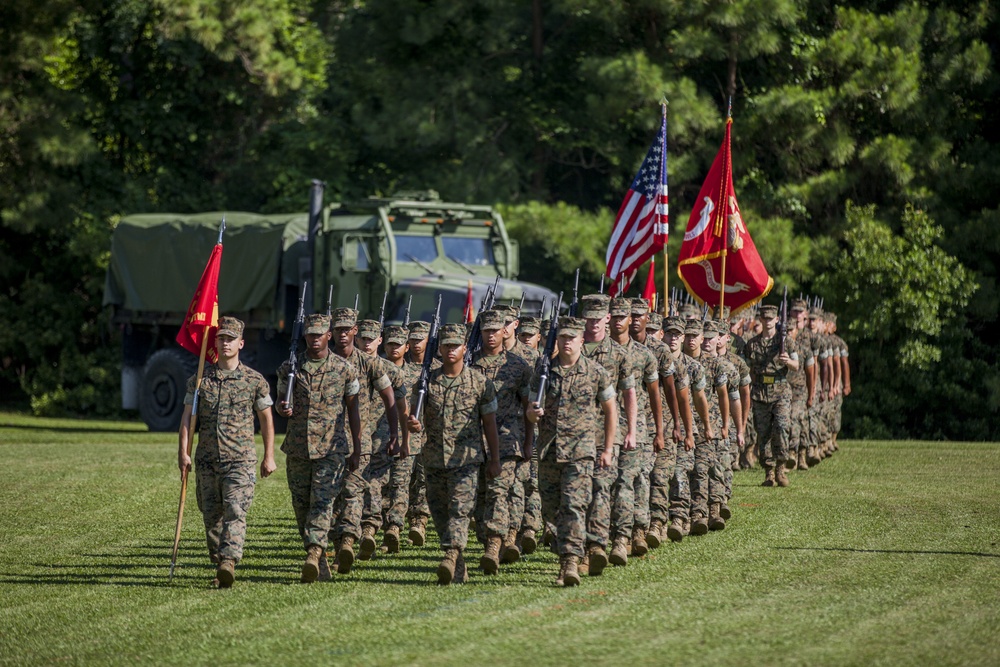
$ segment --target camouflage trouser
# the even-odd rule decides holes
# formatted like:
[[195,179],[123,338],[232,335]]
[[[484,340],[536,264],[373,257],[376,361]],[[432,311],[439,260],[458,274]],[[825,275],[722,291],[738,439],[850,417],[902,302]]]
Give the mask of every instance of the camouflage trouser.
[[647,530],[650,523],[650,507],[651,475],[655,457],[653,450],[652,441],[643,447],[642,467],[635,485],[635,505],[633,526]]
[[611,537],[631,537],[634,524],[636,495],[635,488],[638,478],[641,474],[644,451],[640,448],[630,451],[621,450],[619,454],[616,478],[612,486],[611,505]]
[[591,503],[595,462],[590,459],[561,463],[556,461],[554,445],[547,454],[539,463],[539,488],[542,504],[542,515],[545,522],[556,526],[556,543],[560,555],[573,555],[583,557],[588,536],[587,523],[587,510]]
[[[505,537],[510,527],[518,525],[514,516],[517,509],[515,496],[518,483],[518,472],[523,462],[519,457],[505,457],[500,460],[501,474],[489,481],[486,476],[486,465],[481,466],[479,474],[479,483],[476,501],[475,514],[477,538],[484,545],[488,537]],[[518,518],[523,515],[523,503],[519,512]]]
[[833,413],[831,423],[831,435],[834,436],[840,432],[842,421],[842,415],[843,395],[839,394],[834,397],[833,404]]
[[217,460],[207,460],[197,459],[194,468],[195,472],[197,504],[203,515],[209,553],[223,559],[231,559],[238,562],[242,557],[246,531],[246,515],[252,503],[256,478],[254,461],[223,463]]
[[[731,496],[733,475],[732,466],[732,455],[733,447],[739,444],[732,423],[729,428],[729,438],[725,440],[719,439],[714,466],[710,472],[710,478],[709,497],[723,498],[717,501],[713,500],[709,502],[727,502]],[[715,485],[721,485],[721,490],[714,489]]]
[[428,505],[426,493],[426,479],[425,470],[419,455],[413,455],[414,460],[413,469],[410,479],[409,492],[409,500],[408,517],[411,522],[417,517],[430,518],[430,511]]
[[533,530],[537,533],[542,530],[541,499],[538,486],[538,472],[539,462],[537,448],[533,453],[531,461],[527,469],[528,474],[524,483],[524,513],[521,525],[521,530]]
[[744,451],[748,451],[752,448],[756,449],[757,435],[757,431],[752,412],[752,405],[750,418],[747,421],[744,434],[745,438],[744,443]]
[[337,498],[334,507],[332,538],[338,538],[348,535],[359,541],[361,534],[361,522],[366,491],[368,486],[367,473],[370,463],[371,455],[361,455],[359,465],[355,471],[347,473],[343,488]]
[[757,431],[757,453],[762,466],[772,468],[776,465],[781,465],[789,458],[788,441],[790,422],[790,401],[788,397],[778,399],[772,403],[753,401],[753,415]]
[[816,446],[822,444],[823,440],[822,437],[820,400],[818,395],[814,401],[813,406],[807,408],[807,412],[806,416],[808,425],[808,442],[809,446]]
[[669,490],[669,516],[671,520],[678,518],[684,521],[689,521],[691,517],[692,490],[695,467],[695,452],[697,448],[690,450],[686,450],[682,441],[677,445],[676,454],[676,459]]
[[402,528],[409,506],[409,501],[411,481],[416,455],[412,455],[405,457],[400,457],[393,460],[390,473],[390,479],[387,491],[384,495],[385,516],[387,525]]
[[806,403],[806,397],[804,394],[800,397],[796,395],[791,402],[789,440],[788,450],[791,455],[795,455],[799,450],[808,446],[808,421]]
[[592,481],[592,489],[586,515],[587,544],[593,543],[606,548],[610,538],[611,508],[611,500],[612,488],[617,478],[618,472],[619,446],[614,445],[615,453],[611,466],[604,468],[599,468],[597,464],[593,464]]
[[725,486],[719,463],[719,457],[723,447],[729,448],[720,437],[708,440],[696,441],[694,452],[694,470],[691,489],[691,520],[694,521],[701,517],[708,518],[709,504],[725,502]]
[[454,548],[464,551],[467,545],[469,523],[475,507],[480,464],[476,463],[454,468],[437,468],[425,467],[427,499],[433,521],[443,550]]
[[372,455],[365,477],[368,484],[364,496],[363,508],[361,522],[363,526],[372,526],[377,532],[382,526],[383,493],[387,491],[390,483],[393,458],[389,456],[387,451],[384,447]]
[[332,453],[320,459],[307,459],[290,456],[286,457],[287,482],[298,527],[305,547],[314,544],[326,548],[330,531],[335,500],[341,492],[346,476],[346,458],[342,455]]
[[650,478],[650,491],[649,506],[651,519],[665,523],[669,520],[670,494],[670,488],[676,464],[678,447],[683,448],[683,441],[678,445],[668,438],[663,450],[654,456]]

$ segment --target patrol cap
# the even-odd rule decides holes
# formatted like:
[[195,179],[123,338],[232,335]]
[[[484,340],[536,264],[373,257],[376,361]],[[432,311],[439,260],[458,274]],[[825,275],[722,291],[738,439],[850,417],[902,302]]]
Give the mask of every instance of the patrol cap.
[[599,294],[586,295],[580,299],[580,310],[581,316],[585,319],[597,319],[602,318],[609,313],[610,299],[607,295]]
[[[723,306],[721,312],[719,315],[719,320],[728,320],[730,316],[731,312],[731,308],[728,306]],[[715,311],[718,312],[718,310],[716,307]]]
[[790,306],[790,311],[808,311],[808,306],[807,302],[803,299],[793,299]]
[[761,305],[759,312],[759,318],[776,318],[778,315],[778,307],[774,305]]
[[836,324],[837,320],[837,316],[835,313],[831,312],[827,312],[827,319],[830,323],[835,324]]
[[649,305],[645,298],[639,297],[631,299],[630,308],[630,314],[633,315],[640,316],[649,313]]
[[343,308],[338,308],[333,311],[333,327],[354,327],[357,322],[357,311],[351,308],[341,307]]
[[684,332],[685,335],[699,335],[704,333],[704,327],[703,322],[699,319],[690,319],[685,323]]
[[684,334],[686,322],[682,317],[675,316],[673,317],[664,318],[663,330],[666,332],[671,332],[677,334]]
[[612,317],[626,316],[631,314],[631,299],[621,297],[617,297],[610,300],[609,311]]
[[813,307],[810,311],[810,319],[823,319],[823,310],[818,307]]
[[420,320],[410,322],[409,327],[409,333],[408,338],[411,340],[422,340],[429,337],[430,327],[430,323],[426,321],[418,321]]
[[372,340],[378,338],[381,333],[381,327],[378,321],[369,319],[358,321],[358,335],[363,338],[372,339]]
[[684,304],[679,310],[680,316],[686,319],[695,318],[701,319],[701,309],[697,304]]
[[218,326],[217,336],[225,336],[233,338],[238,338],[242,335],[244,328],[244,323],[240,320],[231,316],[224,316],[219,319]]
[[560,316],[558,320],[558,332],[560,336],[565,335],[577,336],[583,334],[586,324],[585,319],[571,316]]
[[549,331],[551,327],[551,318],[546,318],[541,321],[540,326],[540,332],[546,335]]
[[480,326],[481,330],[495,330],[503,328],[506,323],[505,313],[497,309],[484,311],[480,315]]
[[407,342],[408,332],[405,327],[397,325],[390,325],[385,328],[383,335],[386,343],[404,344]]
[[645,328],[648,330],[659,331],[662,327],[663,317],[660,313],[651,312]]
[[501,304],[497,304],[491,309],[502,314],[504,318],[504,323],[508,324],[518,319],[519,309],[513,306]]
[[305,316],[304,320],[305,334],[323,334],[330,330],[331,317],[327,315],[319,313],[316,313]]
[[439,340],[440,344],[451,345],[460,345],[465,343],[466,335],[466,329],[465,324],[446,324],[440,327],[439,334]]
[[532,317],[522,317],[518,327],[518,333],[535,334],[540,333],[540,322],[538,318]]

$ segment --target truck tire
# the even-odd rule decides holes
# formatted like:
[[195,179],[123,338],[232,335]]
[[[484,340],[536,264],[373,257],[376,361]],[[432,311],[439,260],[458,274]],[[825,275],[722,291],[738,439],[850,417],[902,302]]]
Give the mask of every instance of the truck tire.
[[151,355],[145,366],[141,383],[139,402],[140,415],[150,430],[156,432],[178,431],[180,425],[187,379],[197,371],[197,361],[191,355],[178,349],[161,349]]

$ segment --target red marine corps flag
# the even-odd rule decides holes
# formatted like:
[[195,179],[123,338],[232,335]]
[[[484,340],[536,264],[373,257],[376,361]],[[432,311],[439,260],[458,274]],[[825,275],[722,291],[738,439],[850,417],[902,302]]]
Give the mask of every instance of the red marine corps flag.
[[204,354],[211,363],[216,362],[215,337],[218,326],[218,281],[221,263],[222,247],[221,241],[215,245],[188,309],[185,319],[175,339],[180,346],[196,355]]
[[679,255],[678,274],[690,293],[701,303],[713,306],[727,305],[733,312],[757,302],[767,295],[773,285],[741,216],[732,181],[731,141],[731,116],[727,120],[724,140],[704,182],[689,219]]

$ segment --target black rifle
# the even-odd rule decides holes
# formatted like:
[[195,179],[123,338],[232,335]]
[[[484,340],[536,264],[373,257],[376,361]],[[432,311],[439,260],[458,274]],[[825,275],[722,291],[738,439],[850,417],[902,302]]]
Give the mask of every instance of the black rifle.
[[[576,317],[577,315],[579,301],[578,298],[578,292],[580,269],[578,268],[575,273],[575,278],[573,292],[573,298],[568,311],[569,316]],[[560,306],[561,304],[561,298],[560,300]],[[556,312],[558,313],[558,308]]]
[[408,327],[410,320],[410,315],[412,300],[412,294],[408,298],[406,308],[404,312],[404,316],[403,325],[404,327]]
[[359,294],[356,294],[354,305],[354,310],[356,314],[360,314],[358,313],[359,299]]
[[429,388],[429,377],[432,361],[437,353],[440,322],[441,297],[439,294],[435,314],[432,322],[427,346],[425,352],[420,375],[417,381],[418,392],[416,402],[413,408],[412,414],[418,420],[420,419],[426,394]]
[[605,275],[602,274],[600,280],[599,294],[603,294],[604,291]]
[[379,320],[379,324],[380,332],[384,327],[384,323],[386,303],[387,303],[388,291],[384,292],[383,300],[380,311]]
[[777,326],[780,339],[780,352],[782,355],[786,353],[787,319],[788,314],[787,299],[787,285],[784,289],[783,297],[779,315],[779,322]]
[[332,305],[333,289],[333,285],[331,284],[328,290],[328,297],[326,305],[326,314],[328,317],[332,317]]
[[540,378],[537,396],[536,407],[541,407],[544,405],[545,395],[550,373],[552,356],[554,351],[558,332],[558,319],[557,315],[561,306],[562,296],[561,291],[556,303],[555,311],[556,315],[551,318],[549,330],[547,334],[545,345],[539,360],[539,372]]
[[523,310],[525,298],[526,296],[525,292],[522,292],[522,294],[518,308],[518,314],[520,314],[521,310]]
[[494,306],[495,302],[496,291],[498,287],[499,280],[498,276],[493,287],[487,291],[487,295],[482,301],[471,331],[469,335],[466,351],[464,357],[465,364],[471,365],[474,355],[480,351],[482,346],[481,317],[483,312],[490,309]]
[[307,282],[304,282],[302,288],[299,301],[297,315],[293,325],[289,361],[289,372],[287,378],[287,386],[284,400],[286,404],[287,409],[291,410],[293,406],[293,391],[296,379],[298,362],[297,355],[298,342],[302,335],[304,319],[304,303],[307,286]]

